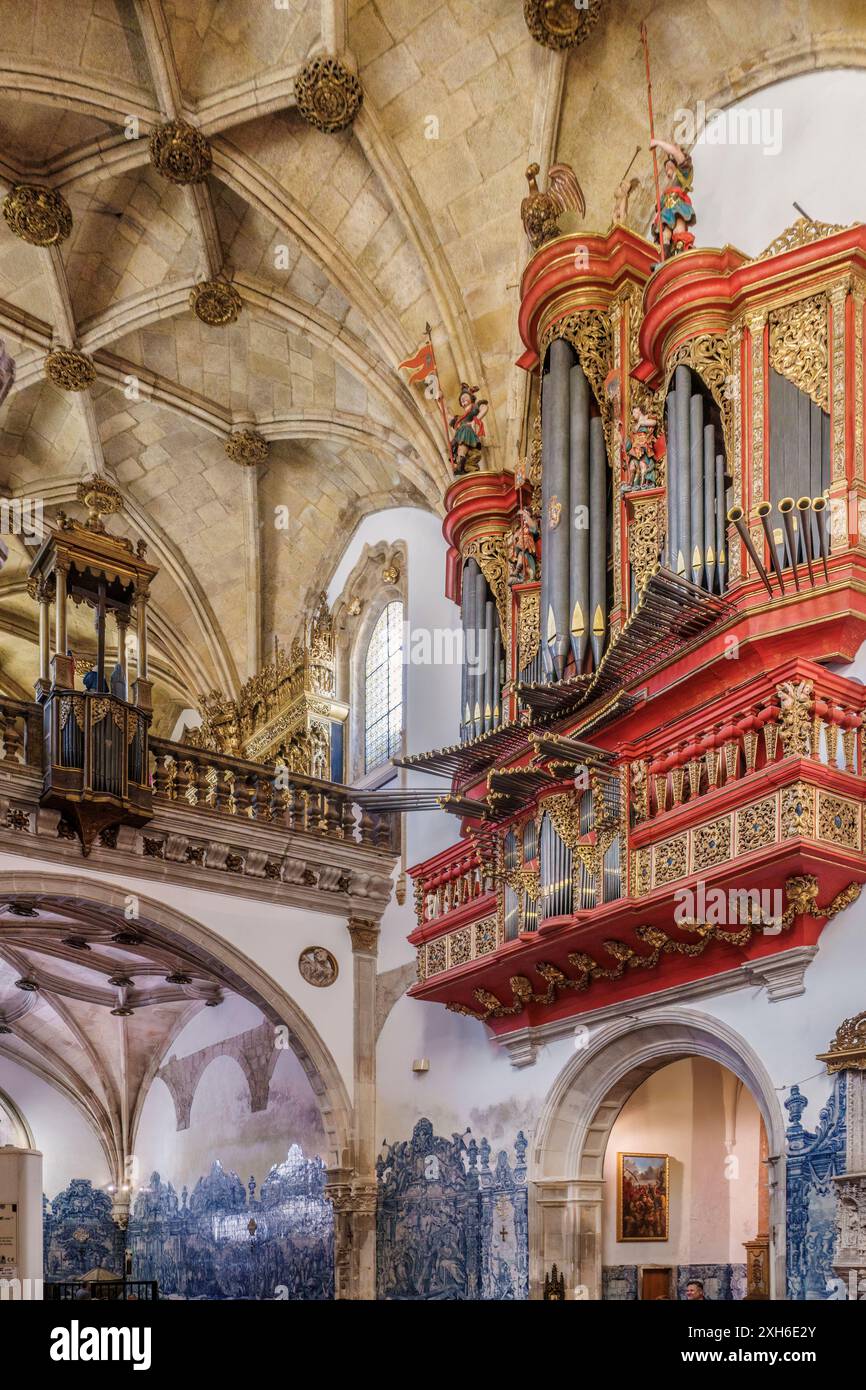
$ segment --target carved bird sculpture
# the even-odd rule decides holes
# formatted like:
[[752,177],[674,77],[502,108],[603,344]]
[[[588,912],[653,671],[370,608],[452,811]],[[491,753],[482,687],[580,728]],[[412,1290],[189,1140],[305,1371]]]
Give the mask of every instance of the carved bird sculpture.
[[536,183],[540,165],[532,162],[525,171],[530,190],[521,203],[521,215],[525,231],[534,251],[561,234],[557,219],[567,210],[577,211],[581,217],[586,213],[585,199],[573,169],[568,164],[554,164],[549,168],[546,191],[542,192]]

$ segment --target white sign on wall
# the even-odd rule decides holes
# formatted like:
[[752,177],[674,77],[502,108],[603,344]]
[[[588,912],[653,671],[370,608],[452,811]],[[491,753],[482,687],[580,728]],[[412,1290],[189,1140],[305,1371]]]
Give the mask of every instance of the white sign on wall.
[[0,1203],[0,1275],[17,1267],[18,1258],[17,1239],[18,1221],[17,1204],[8,1204]]

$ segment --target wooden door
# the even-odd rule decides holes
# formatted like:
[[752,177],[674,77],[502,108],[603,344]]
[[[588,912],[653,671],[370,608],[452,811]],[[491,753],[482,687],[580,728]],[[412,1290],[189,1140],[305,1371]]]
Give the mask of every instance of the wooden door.
[[671,1299],[672,1269],[668,1268],[647,1268],[642,1271],[641,1282],[641,1300],[655,1300],[661,1298]]

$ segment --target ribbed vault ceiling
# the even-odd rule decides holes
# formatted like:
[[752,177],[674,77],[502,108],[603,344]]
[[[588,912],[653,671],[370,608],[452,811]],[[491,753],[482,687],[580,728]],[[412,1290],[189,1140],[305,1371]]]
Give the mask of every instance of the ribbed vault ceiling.
[[[587,42],[568,54],[545,50],[530,38],[517,0],[219,0],[0,0],[0,196],[22,179],[60,190],[73,212],[73,233],[59,248],[39,251],[0,224],[0,333],[18,364],[17,387],[0,411],[0,492],[44,495],[49,508],[70,507],[81,475],[103,469],[125,494],[126,517],[112,526],[144,537],[161,572],[153,593],[157,731],[207,688],[233,694],[269,651],[274,634],[289,643],[306,604],[332,568],[360,515],[401,501],[439,509],[447,476],[437,414],[394,371],[430,322],[446,391],[471,378],[489,399],[490,465],[513,466],[526,417],[526,379],[515,369],[517,284],[527,250],[518,214],[528,159],[571,161],[587,196],[587,226],[608,226],[614,187],[640,143],[632,224],[644,228],[651,203],[639,21],[648,16],[654,48],[654,94],[659,132],[670,136],[674,110],[699,99],[722,103],[817,62],[864,62],[866,21],[860,5],[839,6],[832,0],[785,0],[763,8],[745,0],[673,0],[658,8],[637,0],[609,5]],[[307,125],[294,105],[294,74],[318,52],[341,53],[359,73],[365,100],[352,129],[326,136]],[[33,689],[35,619],[22,586],[27,551],[15,540],[0,582],[0,692],[18,695]],[[156,125],[179,117],[200,128],[212,143],[213,172],[194,189],[170,185],[150,167],[148,140]],[[221,272],[231,277],[244,305],[236,325],[206,329],[188,309],[190,287]],[[98,380],[92,390],[67,396],[44,382],[43,363],[51,344],[76,345],[94,356]],[[240,426],[254,426],[271,441],[271,456],[250,487],[223,451],[226,437]],[[291,511],[290,531],[275,531],[274,507]],[[72,634],[86,653],[92,633]]]

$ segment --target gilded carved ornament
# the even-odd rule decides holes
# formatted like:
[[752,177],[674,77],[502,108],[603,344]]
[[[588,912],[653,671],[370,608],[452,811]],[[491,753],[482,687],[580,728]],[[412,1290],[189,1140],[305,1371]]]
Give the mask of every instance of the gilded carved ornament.
[[828,297],[821,293],[769,311],[769,359],[771,367],[795,385],[826,412],[830,409],[829,383]]
[[242,308],[242,300],[236,289],[227,281],[221,278],[203,281],[194,286],[189,295],[190,306],[200,321],[211,327],[224,326],[236,322]]
[[582,43],[598,22],[602,11],[602,0],[583,0],[580,4],[573,0],[524,0],[524,16],[529,33],[541,45],[556,50],[570,49]]
[[550,326],[543,335],[539,347],[539,355],[542,361],[551,342],[557,339],[565,339],[573,346],[599,406],[605,426],[609,459],[612,455],[611,439],[614,409],[613,400],[605,385],[613,364],[613,335],[607,314],[593,308],[576,312]]
[[299,112],[307,122],[323,133],[335,133],[351,125],[362,105],[363,93],[359,79],[337,57],[320,55],[304,65],[295,77],[295,95]]
[[[550,1005],[560,990],[585,991],[597,979],[617,980],[627,971],[657,968],[663,956],[669,953],[698,958],[712,941],[742,947],[763,924],[758,913],[753,921],[745,921],[736,932],[714,924],[690,922],[677,923],[678,929],[696,934],[699,939],[693,942],[674,941],[661,927],[642,925],[634,929],[635,938],[650,949],[648,954],[641,954],[620,940],[607,940],[602,948],[617,963],[613,966],[604,965],[585,952],[574,952],[568,956],[568,962],[578,973],[570,977],[559,967],[543,962],[534,963],[533,969],[546,983],[547,989],[539,993],[525,976],[512,976],[509,981],[513,1001],[506,1004],[490,991],[479,987],[472,992],[480,1010],[455,1002],[445,1004],[450,1011],[482,1021],[516,1015],[530,1004]],[[818,880],[813,876],[793,876],[786,881],[787,908],[781,920],[782,929],[788,929],[797,915],[807,913],[829,920],[858,898],[862,886],[853,883],[839,893],[824,907],[817,907]],[[854,1035],[859,1037],[860,1022],[866,1015],[845,1022],[856,1026]]]
[[95,367],[90,356],[77,349],[58,347],[51,350],[45,358],[45,374],[52,384],[65,391],[78,392],[86,389],[93,385],[96,379]]
[[665,508],[663,498],[642,499],[635,497],[632,501],[633,514],[628,526],[628,555],[636,587],[639,591],[657,568],[665,537]]
[[72,216],[68,205],[62,195],[55,190],[44,186],[21,183],[13,185],[3,204],[4,218],[13,233],[29,244],[40,247],[48,247],[58,244],[69,236],[72,226]]
[[761,261],[794,249],[809,245],[825,237],[830,236],[846,229],[843,224],[829,224],[801,217],[781,234],[763,251],[752,260]]
[[523,672],[536,657],[540,646],[540,598],[538,590],[523,592],[520,598],[518,614],[518,669]]
[[244,466],[253,466],[266,462],[269,454],[269,443],[257,430],[245,429],[233,432],[225,442],[225,452],[232,461]]
[[212,154],[208,140],[199,130],[183,121],[168,121],[155,129],[151,135],[149,145],[151,161],[157,172],[174,184],[185,185],[203,182],[212,168]]
[[509,597],[507,556],[505,538],[499,535],[479,537],[469,541],[463,548],[463,560],[475,559],[493,595],[497,609],[503,641],[505,642],[509,627],[510,608]]
[[726,457],[729,461],[734,458],[733,437],[736,389],[730,336],[716,333],[706,333],[679,345],[667,360],[662,398],[666,396],[669,382],[677,366],[686,364],[699,376],[708,389],[720,412]]
[[828,1073],[832,1073],[848,1070],[866,1070],[866,1010],[843,1021],[839,1026],[827,1052],[819,1055],[818,1059],[826,1062]]

